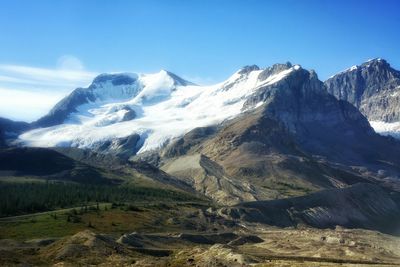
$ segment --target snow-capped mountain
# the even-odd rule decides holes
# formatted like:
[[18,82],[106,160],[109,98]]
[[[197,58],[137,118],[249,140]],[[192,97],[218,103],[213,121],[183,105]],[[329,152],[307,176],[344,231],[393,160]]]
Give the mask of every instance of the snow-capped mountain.
[[255,65],[242,68],[225,81],[216,85],[206,86],[199,86],[184,80],[176,75],[163,70],[154,74],[138,74],[132,73],[110,74],[103,74],[95,78],[92,84],[87,88],[78,88],[56,105],[49,114],[34,123],[37,128],[21,135],[18,140],[28,146],[39,146],[44,147],[63,146],[83,148],[89,148],[97,150],[123,150],[129,147],[128,154],[134,154],[159,148],[171,139],[181,136],[194,128],[217,124],[232,118],[245,111],[259,106],[262,102],[249,104],[246,100],[255,95],[259,88],[276,83],[292,72],[298,71],[301,66],[288,64],[277,64],[269,68],[261,69]]
[[165,146],[160,153],[150,153],[138,156],[156,165],[169,174],[185,181],[207,196],[223,204],[233,204],[244,201],[254,201],[262,199],[272,199],[300,195],[323,188],[344,187],[364,181],[382,184],[391,188],[399,188],[400,142],[377,134],[373,130],[365,117],[349,102],[337,99],[329,93],[314,71],[298,68],[274,83],[263,85],[247,98],[244,104],[249,110],[224,123],[215,126],[196,128]]
[[368,119],[372,127],[379,133],[396,137],[400,137],[400,71],[393,69],[387,61],[380,58],[376,58],[359,65],[354,66],[329,78],[325,83],[328,91],[339,99],[348,101],[358,108]]
[[35,123],[39,128],[28,131],[19,136],[18,142],[30,146],[87,148],[101,154],[115,154],[121,159],[144,160],[185,183],[199,192],[223,204],[300,195],[325,188],[342,187],[365,181],[383,184],[389,188],[399,188],[400,142],[375,133],[366,119],[358,109],[347,101],[339,100],[328,92],[323,82],[319,80],[315,72],[287,62],[263,69],[256,66],[250,66],[240,69],[225,81],[212,86],[199,86],[186,81],[171,73],[164,71],[154,74],[106,74],[98,76],[89,87],[77,89],[55,106],[49,114]]

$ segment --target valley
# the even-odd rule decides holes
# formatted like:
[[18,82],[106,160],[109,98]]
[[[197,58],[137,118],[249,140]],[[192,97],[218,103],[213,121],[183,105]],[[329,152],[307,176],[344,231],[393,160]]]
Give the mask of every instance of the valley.
[[81,213],[78,209],[77,214],[81,217],[81,222],[67,222],[68,212],[61,211],[56,218],[48,214],[6,222],[0,221],[1,239],[0,244],[1,262],[2,266],[11,266],[29,262],[35,266],[47,266],[51,264],[58,266],[97,265],[104,266],[116,265],[121,266],[338,266],[397,266],[400,259],[399,243],[400,238],[373,231],[358,229],[347,229],[339,227],[332,229],[318,229],[305,226],[281,228],[260,224],[246,223],[235,225],[216,220],[212,223],[199,211],[207,207],[176,203],[159,205],[140,204],[133,209],[125,206],[113,207],[109,204],[101,205],[99,210],[94,209]]

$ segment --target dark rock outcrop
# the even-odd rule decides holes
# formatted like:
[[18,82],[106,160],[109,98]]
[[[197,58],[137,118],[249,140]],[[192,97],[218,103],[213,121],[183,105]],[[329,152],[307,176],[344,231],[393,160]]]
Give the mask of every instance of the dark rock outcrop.
[[238,73],[242,75],[245,74],[247,74],[255,70],[259,70],[260,68],[256,65],[247,65],[249,66],[245,66],[241,69],[240,69]]
[[102,153],[110,154],[111,155],[116,156],[122,159],[128,159],[132,155],[136,154],[140,147],[138,144],[140,142],[141,138],[139,134],[133,134],[128,136],[119,138],[115,138],[111,140],[106,140],[98,142],[92,147],[93,150]]
[[56,104],[50,111],[48,114],[33,123],[33,128],[48,127],[60,124],[64,122],[68,117],[72,113],[78,111],[75,109],[79,106],[95,100],[94,96],[89,92],[83,88],[77,88],[69,95]]
[[129,107],[125,107],[122,109],[126,111],[126,112],[123,117],[121,121],[128,121],[133,120],[137,116],[136,112]]
[[338,225],[348,228],[357,228],[372,229],[392,234],[400,234],[400,205],[392,198],[390,194],[378,186],[370,184],[358,184],[344,189],[332,189],[322,191],[301,197],[292,198],[268,201],[260,201],[243,203],[234,207],[221,209],[220,213],[237,220],[261,223],[283,227],[296,226],[300,224],[304,224],[318,228],[333,228]]
[[369,120],[376,121],[394,122],[400,120],[400,72],[394,69],[383,59],[374,59],[364,63],[359,66],[355,66],[328,79],[325,83],[328,92],[335,96],[336,98],[347,101],[357,107]]
[[272,75],[276,74],[282,71],[290,69],[292,66],[293,65],[289,62],[288,62],[284,64],[275,64],[272,66],[265,69],[259,74],[258,79],[260,80],[264,80],[271,76]]
[[195,84],[186,80],[171,72],[167,71],[168,76],[169,76],[173,79],[175,87],[176,86],[180,86],[195,85]]

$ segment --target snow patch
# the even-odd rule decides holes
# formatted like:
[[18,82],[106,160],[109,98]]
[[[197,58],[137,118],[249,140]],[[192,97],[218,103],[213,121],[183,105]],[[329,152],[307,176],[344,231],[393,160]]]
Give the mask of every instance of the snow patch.
[[334,78],[336,76],[347,72],[351,72],[356,70],[360,67],[356,65],[353,66],[349,68],[339,72],[329,77],[328,79]]
[[352,66],[349,70],[350,71],[357,70],[358,66],[356,65]]

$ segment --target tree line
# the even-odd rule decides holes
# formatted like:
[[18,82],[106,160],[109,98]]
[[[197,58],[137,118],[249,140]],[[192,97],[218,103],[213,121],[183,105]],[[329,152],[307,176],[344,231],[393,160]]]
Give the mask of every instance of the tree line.
[[184,201],[194,200],[193,196],[179,192],[171,190],[137,186],[126,186],[128,185],[117,186],[97,185],[47,182],[45,183],[0,183],[0,217],[40,212],[77,206],[83,205],[89,203],[101,202],[116,203],[131,203],[137,201],[165,200]]

